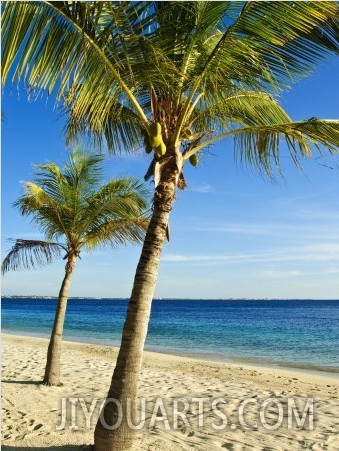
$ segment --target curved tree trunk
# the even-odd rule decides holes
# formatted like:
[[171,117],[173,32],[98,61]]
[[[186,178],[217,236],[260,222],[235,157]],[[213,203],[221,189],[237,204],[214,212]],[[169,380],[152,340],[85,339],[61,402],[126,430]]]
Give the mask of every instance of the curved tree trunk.
[[65,268],[65,274],[59,293],[58,302],[54,320],[54,323],[48,348],[44,379],[43,380],[43,384],[51,386],[61,386],[62,384],[60,380],[60,362],[62,338],[63,332],[64,322],[67,304],[70,286],[71,278],[75,266],[76,258],[77,258],[73,253],[68,258]]
[[165,242],[169,216],[175,196],[178,173],[178,169],[172,158],[162,170],[161,180],[155,191],[153,212],[147,232],[135,276],[133,288],[126,316],[119,353],[105,405],[98,420],[94,434],[96,451],[125,451],[131,448],[135,433],[132,425],[138,425],[137,410],[137,400],[144,345],[147,333],[152,301],[157,279],[161,252]]

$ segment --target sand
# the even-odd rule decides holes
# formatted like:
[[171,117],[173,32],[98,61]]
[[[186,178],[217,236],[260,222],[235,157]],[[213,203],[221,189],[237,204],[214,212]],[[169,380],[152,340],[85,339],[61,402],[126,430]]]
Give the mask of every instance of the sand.
[[[133,451],[224,450],[237,451],[244,450],[261,451],[278,450],[339,450],[339,377],[318,373],[312,373],[274,368],[209,362],[162,354],[145,352],[144,367],[141,377],[140,397],[145,400],[146,416],[143,426],[137,433]],[[67,451],[86,450],[93,441],[93,432],[99,413],[100,405],[106,396],[117,352],[117,348],[80,343],[64,342],[62,360],[62,387],[47,387],[39,384],[43,375],[48,341],[43,339],[2,334],[2,409],[2,450],[34,450]],[[65,405],[67,416],[62,412]]]

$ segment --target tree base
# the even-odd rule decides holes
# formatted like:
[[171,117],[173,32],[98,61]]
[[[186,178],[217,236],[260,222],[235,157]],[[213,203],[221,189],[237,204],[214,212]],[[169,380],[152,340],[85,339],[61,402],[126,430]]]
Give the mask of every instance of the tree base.
[[56,383],[53,383],[48,381],[44,379],[42,382],[42,385],[49,386],[53,386],[60,387],[64,385],[64,384],[60,382]]

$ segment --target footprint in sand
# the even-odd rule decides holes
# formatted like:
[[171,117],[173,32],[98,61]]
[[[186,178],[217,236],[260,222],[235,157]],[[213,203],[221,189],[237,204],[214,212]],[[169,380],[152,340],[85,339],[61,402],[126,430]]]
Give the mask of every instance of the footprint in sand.
[[14,439],[15,440],[17,441],[22,440],[25,438],[26,434],[22,434],[15,436]]
[[230,451],[233,451],[234,449],[234,445],[231,443],[226,443],[222,445],[221,446],[221,447],[226,449]]
[[27,428],[32,431],[36,431],[40,429],[42,426],[43,428],[43,424],[39,423],[35,423],[35,420],[30,420],[28,424]]

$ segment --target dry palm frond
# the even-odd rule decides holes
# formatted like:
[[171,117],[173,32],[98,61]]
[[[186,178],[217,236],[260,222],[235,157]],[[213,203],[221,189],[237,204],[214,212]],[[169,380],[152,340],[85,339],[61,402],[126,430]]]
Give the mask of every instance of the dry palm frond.
[[10,270],[15,271],[22,269],[32,269],[38,266],[43,266],[52,262],[54,258],[60,257],[62,250],[67,252],[67,247],[59,243],[36,240],[31,240],[17,239],[14,244],[11,250],[5,258],[2,264],[2,273],[4,274]]

